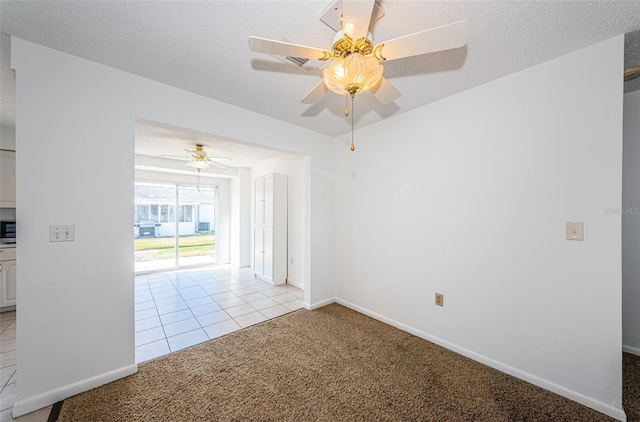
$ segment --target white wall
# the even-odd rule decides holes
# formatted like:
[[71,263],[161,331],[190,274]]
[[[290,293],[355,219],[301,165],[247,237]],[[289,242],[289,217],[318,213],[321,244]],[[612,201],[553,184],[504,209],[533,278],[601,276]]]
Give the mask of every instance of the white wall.
[[[288,265],[287,282],[303,289],[305,285],[304,271],[305,263],[305,248],[304,244],[305,232],[305,201],[306,197],[305,176],[306,172],[305,161],[302,157],[298,159],[278,160],[266,160],[251,169],[251,209],[253,209],[254,187],[253,180],[257,177],[275,173],[287,175],[288,193],[287,215],[288,219],[288,254],[287,261]],[[253,238],[250,242],[253,246]],[[253,218],[253,212],[250,217]]]
[[228,179],[218,183],[217,201],[217,216],[218,220],[216,226],[216,259],[219,264],[230,263],[231,259],[231,202],[230,182]]
[[623,299],[622,306],[623,350],[640,356],[640,208],[640,91],[624,94],[624,143],[622,197],[622,226],[622,275],[623,283],[622,287]]
[[238,176],[232,179],[230,187],[231,197],[231,252],[231,264],[240,267],[250,267],[252,264],[251,247],[252,205],[251,201],[252,191],[251,173],[249,168],[240,168],[238,171]]
[[[307,178],[311,200],[305,210],[305,218],[310,227],[305,243],[310,260],[306,262],[309,279],[304,280],[314,286],[308,301],[312,303],[330,300],[333,295],[333,145],[332,138],[210,99],[14,38],[12,42],[12,67],[17,71],[17,119],[16,124],[18,225],[22,228],[18,234],[18,315],[17,362],[20,379],[14,412],[17,416],[135,371],[134,350],[134,272],[132,239],[134,166],[134,129],[137,117],[310,157],[310,171]],[[75,224],[76,242],[48,243],[49,224]],[[113,228],[106,233],[98,222],[108,220]]]
[[[335,291],[338,301],[616,417],[624,418],[621,402],[621,216],[604,214],[604,208],[621,206],[623,39],[622,35],[355,132],[356,152],[349,151],[349,135],[336,140]],[[565,241],[565,221],[585,221],[585,242]],[[444,307],[434,306],[434,292],[444,293]]]

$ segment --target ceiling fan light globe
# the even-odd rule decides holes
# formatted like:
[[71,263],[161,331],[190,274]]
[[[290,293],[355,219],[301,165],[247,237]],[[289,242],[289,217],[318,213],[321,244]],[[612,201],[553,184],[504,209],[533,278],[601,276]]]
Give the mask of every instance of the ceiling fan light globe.
[[194,168],[199,171],[210,166],[210,165],[208,162],[204,161],[197,161],[193,160],[186,163],[186,165],[188,165]]
[[345,58],[335,58],[332,62],[329,68],[323,70],[323,80],[328,89],[339,95],[356,95],[370,90],[376,86],[382,77],[384,68],[375,57],[355,53],[349,55]]

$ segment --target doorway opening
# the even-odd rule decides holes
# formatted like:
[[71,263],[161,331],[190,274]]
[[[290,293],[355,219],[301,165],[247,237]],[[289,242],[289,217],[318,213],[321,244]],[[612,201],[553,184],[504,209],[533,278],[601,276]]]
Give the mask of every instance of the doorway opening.
[[216,264],[217,197],[218,187],[199,187],[176,184],[146,183],[135,183],[134,217],[134,240],[135,272],[139,273],[211,264]]

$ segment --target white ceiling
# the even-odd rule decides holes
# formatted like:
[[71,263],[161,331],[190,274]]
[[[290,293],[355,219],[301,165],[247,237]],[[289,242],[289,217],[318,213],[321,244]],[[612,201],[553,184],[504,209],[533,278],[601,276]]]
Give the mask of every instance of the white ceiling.
[[[250,35],[279,39],[285,37],[297,43],[328,49],[335,32],[318,19],[332,1],[16,1],[0,0],[0,27],[2,32],[98,62],[326,134],[336,136],[350,131],[350,120],[343,116],[344,98],[330,93],[318,105],[301,105],[300,100],[321,80],[320,71],[307,72],[270,56],[249,52],[247,40]],[[380,0],[386,15],[371,27],[376,42],[467,18],[471,26],[469,41],[463,48],[384,63],[384,75],[403,95],[393,103],[382,107],[368,92],[356,98],[355,112],[357,128],[429,103],[620,34],[640,30],[640,1],[414,1]],[[138,153],[157,153],[167,137],[151,136],[148,129]],[[193,147],[192,133],[177,137],[187,139],[173,148]],[[637,81],[627,84],[629,89],[640,87]]]
[[[267,149],[245,144],[218,136],[143,120],[137,120],[135,127],[135,154],[160,158],[150,162],[146,160],[135,160],[140,164],[148,164],[168,168],[179,168],[185,164],[191,154],[185,150],[193,150],[197,144],[201,144],[210,158],[223,157],[230,158],[232,161],[218,160],[223,165],[229,167],[252,167],[266,160],[279,160],[301,159],[301,157],[284,152]],[[220,171],[213,166],[203,172],[213,174],[225,174],[225,171]],[[189,167],[181,167],[187,172],[193,173],[193,169]],[[166,155],[176,155],[179,157],[163,157]]]

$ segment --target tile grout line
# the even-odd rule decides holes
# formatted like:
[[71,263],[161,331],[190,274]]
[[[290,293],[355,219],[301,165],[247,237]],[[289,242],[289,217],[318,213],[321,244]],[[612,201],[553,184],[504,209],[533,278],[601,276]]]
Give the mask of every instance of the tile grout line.
[[[256,276],[248,277],[251,273],[243,274],[234,274],[230,271],[218,274],[218,277],[225,280],[218,280],[214,274],[207,272],[199,273],[197,278],[193,278],[193,276],[188,274],[176,273],[178,277],[173,278],[169,275],[154,278],[163,283],[167,280],[171,288],[158,293],[174,291],[186,308],[181,310],[189,310],[192,317],[166,324],[163,321],[159,312],[154,290],[148,279],[146,279],[156,312],[157,317],[163,330],[164,335],[164,339],[167,344],[170,353],[174,353],[168,341],[169,337],[174,337],[194,331],[201,330],[205,333],[207,340],[193,344],[187,347],[191,347],[204,342],[213,340],[218,337],[211,338],[205,330],[205,328],[231,320],[240,328],[231,331],[234,332],[246,328],[257,323],[245,327],[240,324],[237,319],[243,316],[256,313],[266,320],[258,322],[265,322],[270,320],[297,310],[289,308],[282,303],[273,300],[273,298],[279,296],[290,293],[290,286],[270,286],[264,289],[255,289],[256,283]],[[188,302],[202,298],[206,298],[212,301],[216,305],[227,315],[228,319],[211,324],[203,325],[194,312]],[[239,315],[234,317],[226,310],[234,307],[223,308],[213,296],[224,293],[231,293],[235,298],[240,299],[243,303],[235,306],[249,305],[254,310],[246,314]],[[195,319],[199,327],[171,336],[167,336],[165,325],[175,324],[192,319]],[[241,298],[253,293],[259,293],[266,299],[272,300],[275,304],[262,309],[255,308],[251,303]],[[186,299],[181,290],[198,287],[204,294],[203,296],[190,299]],[[271,317],[262,312],[262,311],[279,306],[287,310],[283,314]],[[225,292],[209,293],[204,285],[199,282],[206,284],[215,283],[221,287],[228,290]],[[263,292],[264,290],[276,288],[281,292],[272,296],[266,296]],[[252,288],[254,291],[245,295],[239,295],[235,292],[246,288]],[[181,283],[189,284],[181,289],[175,286]],[[292,295],[293,299],[287,302],[297,301],[301,299],[295,295]],[[237,286],[236,290],[230,290],[230,286]],[[166,353],[152,358],[147,360],[154,359],[158,357],[166,355]],[[199,304],[192,307],[205,306],[206,304]],[[242,281],[238,276],[246,279]],[[168,298],[175,296],[166,296]],[[222,299],[222,301],[230,299]],[[170,303],[165,306],[170,306]],[[152,342],[146,344],[154,343]]]
[[[209,337],[206,333],[198,320],[196,315],[193,312],[180,292],[171,279],[172,284],[176,290],[187,307],[187,308],[200,327],[208,338]],[[171,348],[169,341],[168,343],[169,336],[167,336],[162,319],[160,318],[161,323],[165,334],[165,339],[167,342],[169,347],[170,353],[176,352]],[[202,288],[196,280],[194,280],[189,274],[188,279],[193,282],[206,294]],[[198,330],[196,329],[177,334],[171,337],[187,333],[188,332]],[[183,349],[179,349],[175,351],[182,350]],[[180,322],[179,320],[175,322]]]

